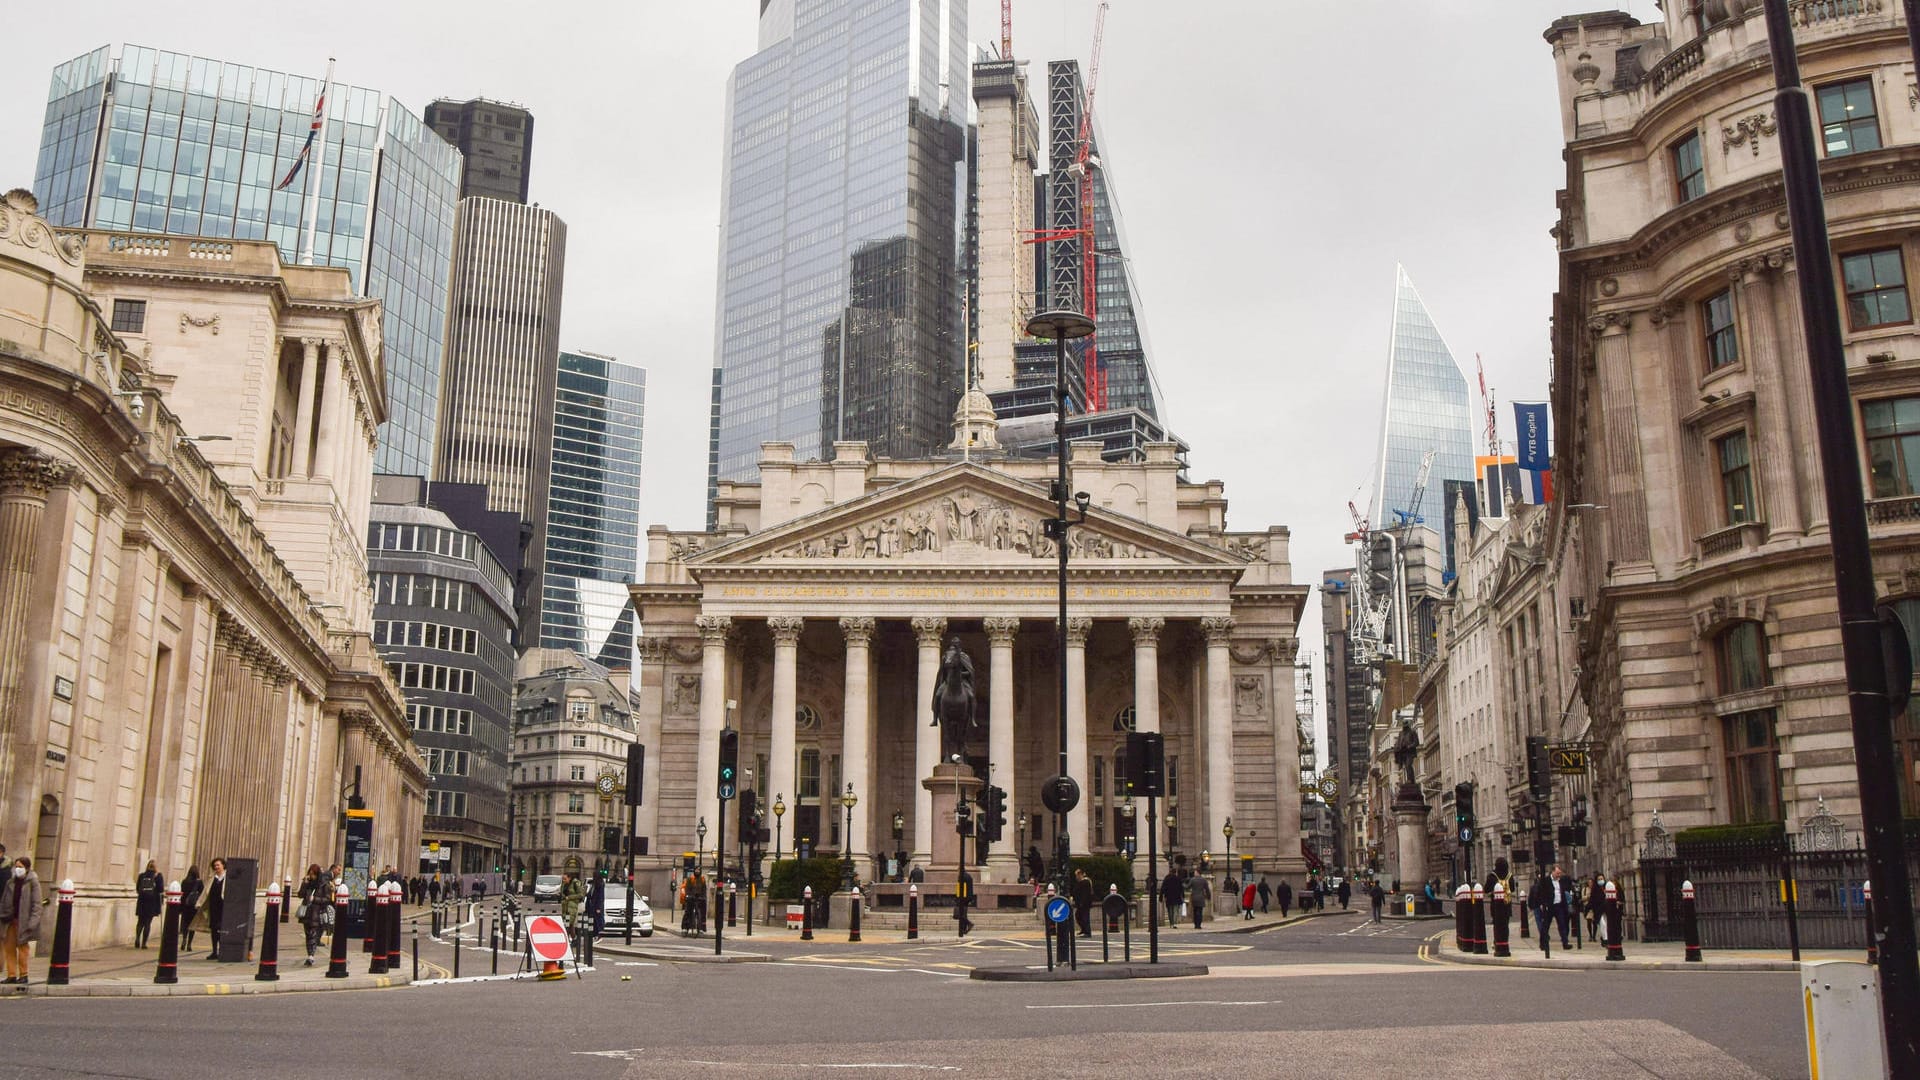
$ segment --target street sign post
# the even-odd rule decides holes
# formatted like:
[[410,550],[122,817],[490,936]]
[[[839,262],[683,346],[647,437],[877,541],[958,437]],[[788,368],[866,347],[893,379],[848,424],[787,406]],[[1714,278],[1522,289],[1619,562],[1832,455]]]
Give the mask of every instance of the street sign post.
[[1064,923],[1071,918],[1071,905],[1068,899],[1061,897],[1055,897],[1046,904],[1046,916],[1049,921],[1056,924]]

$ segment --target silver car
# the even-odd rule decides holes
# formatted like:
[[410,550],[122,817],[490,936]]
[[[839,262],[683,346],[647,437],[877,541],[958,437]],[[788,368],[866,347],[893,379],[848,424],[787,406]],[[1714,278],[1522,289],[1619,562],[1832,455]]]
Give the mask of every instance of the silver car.
[[[629,890],[624,884],[607,883],[604,887],[605,900],[604,915],[604,929],[601,936],[624,936],[627,929]],[[634,933],[643,938],[651,937],[654,931],[653,914],[646,896],[634,894],[632,914]]]

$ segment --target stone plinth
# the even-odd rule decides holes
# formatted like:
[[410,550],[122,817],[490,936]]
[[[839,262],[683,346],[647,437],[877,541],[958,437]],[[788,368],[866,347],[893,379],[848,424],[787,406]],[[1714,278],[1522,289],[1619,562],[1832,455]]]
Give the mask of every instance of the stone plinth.
[[1427,829],[1428,806],[1417,798],[1409,802],[1403,794],[1393,805],[1399,851],[1398,878],[1403,887],[1412,882],[1424,881],[1427,875]]
[[[954,881],[961,863],[961,838],[956,831],[957,807],[963,800],[971,803],[984,784],[966,765],[949,762],[936,765],[931,775],[920,782],[932,795],[933,821],[930,875],[939,875],[938,880]],[[976,869],[973,876],[977,879],[981,876]],[[967,841],[970,849],[973,841],[970,837]]]

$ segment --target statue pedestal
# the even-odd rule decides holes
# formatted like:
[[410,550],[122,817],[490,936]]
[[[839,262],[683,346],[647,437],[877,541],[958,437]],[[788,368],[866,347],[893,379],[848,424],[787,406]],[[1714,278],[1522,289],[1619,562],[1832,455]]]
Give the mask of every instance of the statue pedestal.
[[1399,853],[1397,875],[1402,891],[1418,891],[1414,885],[1427,879],[1427,820],[1429,808],[1420,798],[1417,790],[1411,793],[1402,791],[1393,804]]
[[[928,869],[928,880],[949,883],[955,881],[961,865],[961,839],[956,830],[957,816],[956,809],[961,801],[973,802],[976,793],[986,785],[965,764],[946,762],[935,766],[932,775],[922,780],[922,786],[931,793],[933,813],[931,864]],[[967,852],[973,855],[973,838],[966,838]],[[982,876],[976,866],[971,872],[977,881]]]

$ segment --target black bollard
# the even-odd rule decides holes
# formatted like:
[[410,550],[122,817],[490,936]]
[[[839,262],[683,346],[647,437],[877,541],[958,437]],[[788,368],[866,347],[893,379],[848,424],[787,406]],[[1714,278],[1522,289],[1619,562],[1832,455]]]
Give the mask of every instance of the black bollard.
[[857,886],[851,891],[850,898],[849,927],[849,943],[857,943],[861,941],[861,893]]
[[1609,879],[1605,885],[1605,903],[1604,910],[1607,923],[1605,946],[1607,950],[1605,961],[1624,961],[1623,944],[1622,908],[1615,883]]
[[461,943],[460,933],[456,930],[452,935],[453,963],[452,978],[460,979]]
[[372,975],[381,975],[387,972],[387,952],[385,940],[386,924],[389,902],[389,896],[384,883],[373,886],[368,892],[367,929],[367,949],[371,954],[368,973]]
[[1488,940],[1488,916],[1484,886],[1476,883],[1473,887],[1473,922],[1474,952],[1479,955],[1485,955],[1489,953]]
[[266,896],[266,911],[262,931],[259,963],[254,979],[263,982],[277,981],[279,977],[277,970],[277,946],[279,917],[284,907],[280,882],[269,883]]
[[1865,903],[1864,908],[1867,938],[1867,963],[1871,966],[1877,966],[1878,960],[1877,940],[1874,933],[1873,922],[1871,910],[1871,883],[1870,879],[1863,882],[1863,899]]
[[402,960],[401,949],[404,891],[400,883],[393,883],[389,908],[389,917],[387,943],[388,947],[388,973],[399,972]]
[[910,884],[908,900],[907,940],[919,940],[919,927],[918,920],[919,910],[917,884]]
[[1467,928],[1470,904],[1470,890],[1468,886],[1462,885],[1456,889],[1455,897],[1456,947],[1461,952],[1470,952],[1469,935]]
[[68,985],[72,927],[72,911],[76,888],[70,878],[60,882],[58,888],[58,906],[47,981],[48,986]]
[[346,978],[349,973],[347,969],[347,946],[346,917],[350,891],[343,881],[337,886],[335,894],[335,926],[328,968],[325,974],[325,978]]
[[163,923],[162,945],[159,952],[154,982],[158,984],[174,984],[178,981],[177,970],[180,924],[180,903],[181,895],[179,883],[175,881],[168,884],[166,894],[166,911]]
[[1510,957],[1509,923],[1511,906],[1506,893],[1504,882],[1496,881],[1491,902],[1491,915],[1493,922],[1493,955],[1497,957]]
[[283,899],[290,899],[294,894],[293,885],[290,879],[283,880],[281,894],[283,898],[279,920],[283,925],[290,922],[289,914],[293,905],[286,903]]
[[803,888],[803,916],[801,941],[813,941],[812,924],[813,900],[811,885]]
[[1703,962],[1698,928],[1694,886],[1690,880],[1684,880],[1682,887],[1681,911],[1685,946],[1685,962]]
[[737,928],[737,885],[730,881],[727,885],[727,911],[726,924],[728,928]]
[[412,980],[417,983],[419,979],[419,943],[418,928],[417,924],[413,927],[412,938]]

